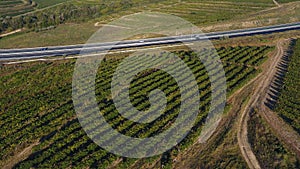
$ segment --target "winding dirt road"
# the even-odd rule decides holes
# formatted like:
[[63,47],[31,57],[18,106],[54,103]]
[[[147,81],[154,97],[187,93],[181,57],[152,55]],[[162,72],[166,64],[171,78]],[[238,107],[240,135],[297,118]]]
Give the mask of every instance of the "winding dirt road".
[[247,129],[248,129],[247,123],[249,119],[249,113],[255,108],[262,103],[263,103],[264,97],[261,96],[265,96],[268,94],[266,94],[276,72],[275,68],[278,64],[284,55],[284,52],[283,43],[287,41],[288,40],[282,40],[277,43],[276,47],[276,51],[273,56],[269,59],[268,67],[257,77],[257,85],[250,98],[247,104],[242,112],[241,118],[239,122],[238,129],[238,143],[243,156],[248,165],[250,169],[257,169],[261,168],[258,161],[255,156],[252,150],[248,140],[248,133]]
[[0,34],[0,38],[14,34],[22,31],[22,29],[16,29],[18,30],[14,30],[14,31],[3,34]]

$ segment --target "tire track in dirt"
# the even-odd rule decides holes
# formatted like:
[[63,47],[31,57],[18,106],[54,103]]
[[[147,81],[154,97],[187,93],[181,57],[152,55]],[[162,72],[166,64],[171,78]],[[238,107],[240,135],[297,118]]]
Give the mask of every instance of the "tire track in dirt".
[[14,30],[14,31],[2,34],[0,34],[0,38],[8,36],[22,31],[22,29],[16,29],[18,30]]
[[13,168],[14,165],[18,163],[18,162],[23,160],[27,158],[32,152],[32,148],[40,143],[38,142],[40,141],[36,141],[36,142],[27,147],[21,152],[20,153],[15,155],[4,167],[3,165],[3,169],[9,169]]
[[[277,77],[273,76],[272,80],[273,81],[268,84],[268,88],[263,92],[263,96],[262,100],[257,106],[258,113],[261,115],[270,126],[272,130],[280,140],[281,141],[286,145],[289,150],[293,152],[297,155],[298,159],[300,159],[300,135],[288,124],[276,113],[272,111],[272,110],[274,106],[275,105],[267,106],[270,105],[270,101],[276,104],[277,100],[276,99],[276,95],[274,98],[274,86],[281,88],[279,87],[283,84],[279,84],[278,81],[284,81],[284,78],[278,79],[278,75]],[[280,75],[285,72],[287,71],[288,62],[287,60],[289,59],[284,59],[276,68],[276,73]],[[277,96],[280,92],[279,89],[276,93]],[[285,52],[285,57],[287,58],[289,57]]]

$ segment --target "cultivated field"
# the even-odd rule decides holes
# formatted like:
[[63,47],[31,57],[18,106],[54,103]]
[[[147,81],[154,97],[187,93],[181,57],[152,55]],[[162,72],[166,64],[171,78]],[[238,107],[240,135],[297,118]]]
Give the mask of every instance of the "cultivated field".
[[32,4],[27,1],[21,0],[2,0],[4,1],[0,1],[0,17],[3,16],[13,16],[29,12],[34,10]]
[[271,1],[267,0],[259,1],[254,0],[250,1],[237,1],[233,0],[221,1],[206,1],[189,0],[185,1],[177,1],[171,2],[169,1],[161,4],[161,8],[154,4],[147,7],[148,10],[160,12],[173,14],[173,15],[181,17],[197,25],[202,25],[210,23],[218,22],[235,18],[240,18],[249,14],[250,13],[256,12],[267,8],[274,7],[274,5]]
[[254,111],[249,115],[251,116],[248,122],[248,128],[249,134],[248,132],[249,143],[250,143],[254,153],[259,162],[260,166],[264,168],[297,168],[297,163],[299,163],[299,161],[294,153],[291,153],[280,141],[272,132],[267,123]]
[[37,8],[41,8],[50,7],[57,4],[69,1],[70,0],[4,0],[0,1],[0,16],[14,16],[22,14],[26,14],[26,13],[34,11]]
[[[129,168],[133,166],[139,168],[143,165],[149,165],[158,163],[167,166],[171,166],[178,153],[184,150],[197,140],[209,107],[210,95],[210,85],[206,70],[199,60],[195,58],[191,52],[181,52],[177,53],[193,72],[198,83],[201,98],[200,113],[192,130],[188,136],[177,146],[160,156],[138,160],[119,157],[109,153],[99,147],[90,140],[82,129],[76,118],[71,98],[71,89],[74,61],[47,62],[6,66],[1,67],[0,79],[2,83],[0,90],[0,122],[1,130],[0,155],[1,165],[8,164],[13,165],[17,168],[27,168],[31,167],[46,168],[51,167],[66,168],[70,166],[79,167],[105,168],[112,165],[117,165],[121,168]],[[149,70],[141,73],[133,80],[130,91],[132,103],[142,110],[149,106],[149,102],[146,96],[148,92],[158,88],[164,91],[168,100],[167,108],[163,115],[152,123],[147,125],[136,124],[121,117],[114,106],[110,94],[110,89],[111,76],[122,58],[106,59],[101,66],[96,82],[96,94],[101,112],[112,126],[122,133],[130,136],[141,137],[154,135],[166,129],[172,122],[178,113],[178,105],[180,101],[178,88],[173,78],[161,71]],[[264,46],[258,47],[244,46],[246,47],[229,47],[217,49],[225,68],[229,96],[251,79],[256,76],[259,71],[258,66],[266,60],[267,53],[273,50],[273,47]],[[211,50],[206,50],[203,54],[210,56]],[[24,156],[23,160],[18,158],[20,154]],[[169,57],[163,53],[160,57]],[[174,65],[174,69],[180,69],[180,67]],[[30,149],[25,152],[26,147]]]

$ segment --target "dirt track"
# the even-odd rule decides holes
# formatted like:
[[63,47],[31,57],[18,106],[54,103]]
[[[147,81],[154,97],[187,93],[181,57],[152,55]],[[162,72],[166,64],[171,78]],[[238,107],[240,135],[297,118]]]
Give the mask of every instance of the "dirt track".
[[273,0],[274,4],[278,6],[278,7],[282,6],[275,0]]
[[22,160],[26,159],[31,153],[32,152],[32,148],[40,143],[37,140],[36,142],[32,144],[26,148],[21,152],[17,154],[11,159],[9,160],[5,166],[3,166],[3,169],[9,169],[13,168],[14,164],[15,165]]
[[284,55],[283,43],[288,40],[283,40],[285,41],[279,41],[276,46],[276,51],[273,56],[269,60],[269,62],[266,68],[257,78],[257,83],[256,87],[251,96],[247,104],[242,112],[242,117],[240,120],[238,127],[239,127],[238,132],[238,143],[243,156],[248,165],[251,169],[261,168],[258,161],[255,156],[248,141],[247,131],[248,125],[247,127],[247,122],[249,118],[249,113],[255,108],[262,103],[263,103],[264,97],[261,96],[266,96],[266,93],[271,83],[276,72],[275,68],[278,64]]
[[[193,166],[187,164],[197,163],[196,160],[200,158],[205,151],[211,152],[208,147],[212,146],[214,142],[219,139],[220,133],[224,132],[228,129],[232,127],[237,129],[237,133],[238,145],[243,156],[249,168],[261,168],[259,163],[255,155],[252,151],[251,146],[248,141],[247,128],[248,130],[247,124],[249,117],[249,113],[254,109],[260,109],[259,106],[262,106],[267,95],[270,85],[274,78],[274,76],[277,72],[276,68],[285,54],[285,51],[290,43],[290,40],[281,40],[276,44],[276,49],[271,55],[267,62],[264,63],[262,67],[263,72],[262,72],[257,76],[241,88],[228,98],[228,102],[232,105],[231,110],[226,118],[222,120],[219,126],[210,140],[204,145],[196,144],[190,147],[184,152],[176,158],[177,163],[173,166],[176,168],[190,168]],[[269,118],[266,122],[277,124],[277,120],[272,117],[268,117],[269,115],[265,111],[266,117],[262,116],[264,118]],[[279,129],[278,132],[281,132],[284,138],[287,137],[285,133],[288,133],[283,129]],[[294,143],[300,141],[300,139],[297,139],[291,142]],[[195,160],[189,160],[192,156]],[[234,124],[234,121],[237,121],[237,124]],[[296,148],[297,145],[298,144],[294,144]],[[248,95],[250,98],[246,98]],[[278,134],[275,133],[277,137]],[[231,143],[226,143],[229,145]]]
[[14,31],[3,34],[0,34],[0,38],[14,34],[22,31],[22,29],[16,29],[18,30],[14,30]]
[[[271,87],[274,86],[278,85],[276,81],[277,80],[278,80],[273,74],[272,82],[268,83],[268,88],[264,91],[262,93],[262,99],[258,105],[257,106],[258,112],[265,120],[270,126],[273,131],[280,140],[286,144],[288,149],[296,154],[299,159],[300,159],[300,135],[289,125],[280,117],[268,107],[265,103],[267,103],[271,100],[272,102],[276,103],[276,99],[269,94],[274,92],[271,91],[275,89]],[[275,71],[279,73],[282,71],[282,67],[277,67]],[[284,63],[282,64],[286,64],[288,63]],[[287,61],[282,61],[285,62]]]

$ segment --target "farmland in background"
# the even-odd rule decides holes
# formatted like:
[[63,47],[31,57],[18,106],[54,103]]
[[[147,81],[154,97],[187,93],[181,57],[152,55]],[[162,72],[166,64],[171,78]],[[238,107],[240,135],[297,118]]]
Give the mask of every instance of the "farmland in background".
[[222,1],[206,1],[188,0],[186,1],[166,1],[165,3],[161,3],[160,7],[154,4],[150,6],[146,6],[148,10],[172,14],[186,19],[196,25],[200,25],[228,20],[234,18],[240,18],[249,14],[255,12],[268,8],[275,6],[271,1],[267,0],[260,1],[256,0],[246,1],[228,0]]
[[0,1],[0,17],[3,16],[13,16],[29,12],[34,10],[34,8],[32,4],[27,1],[26,2],[22,0],[2,0],[4,1]]
[[[165,0],[161,1],[153,0],[145,2],[141,0],[133,0],[123,1],[119,0],[113,1],[106,1],[94,0],[88,1],[78,0],[70,1],[58,0],[52,1],[38,0],[31,3],[38,8],[42,8],[40,10],[26,14],[14,18],[2,18],[0,25],[0,33],[3,32],[14,30],[25,27],[31,30],[43,30],[48,27],[52,26],[56,26],[63,23],[82,23],[93,19],[97,19],[102,23],[106,23],[113,18],[117,18],[125,15],[143,11],[154,11],[172,14],[183,18],[197,25],[204,24],[214,23],[235,18],[239,18],[248,14],[272,7],[275,5],[267,1],[258,2],[255,0],[249,2],[245,1],[240,2],[234,1],[197,1],[189,0],[185,1],[169,0]],[[17,6],[12,6],[10,11],[16,11]],[[6,16],[5,11],[4,10],[2,16]],[[42,9],[48,5],[49,8]],[[54,5],[59,3],[61,5]]]

